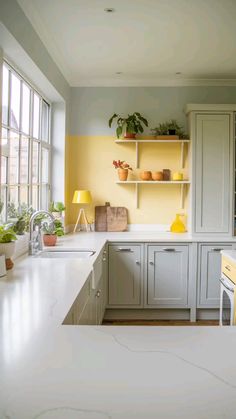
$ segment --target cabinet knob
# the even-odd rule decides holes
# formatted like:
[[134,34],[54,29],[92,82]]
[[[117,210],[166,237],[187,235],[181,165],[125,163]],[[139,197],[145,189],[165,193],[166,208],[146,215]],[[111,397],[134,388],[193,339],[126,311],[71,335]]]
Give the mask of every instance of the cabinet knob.
[[101,260],[106,261],[106,257],[102,257],[104,258]]
[[140,265],[140,261],[136,260],[135,264],[136,263],[138,265]]
[[154,262],[152,261],[149,262],[150,265],[154,265]]
[[106,254],[108,252],[105,250],[104,249],[103,254]]

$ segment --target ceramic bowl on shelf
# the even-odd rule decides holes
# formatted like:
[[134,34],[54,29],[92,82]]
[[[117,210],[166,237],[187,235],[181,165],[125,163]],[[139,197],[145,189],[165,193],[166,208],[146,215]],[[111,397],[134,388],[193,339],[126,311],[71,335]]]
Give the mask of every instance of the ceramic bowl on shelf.
[[142,171],[140,174],[140,179],[144,181],[147,181],[152,180],[152,176],[151,171]]
[[152,174],[152,180],[157,181],[162,181],[163,179],[163,172],[161,171],[153,171]]

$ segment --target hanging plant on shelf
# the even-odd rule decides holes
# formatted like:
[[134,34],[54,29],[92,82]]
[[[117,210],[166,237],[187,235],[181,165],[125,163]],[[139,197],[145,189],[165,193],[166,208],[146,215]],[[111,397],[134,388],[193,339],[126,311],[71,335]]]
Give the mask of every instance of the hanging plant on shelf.
[[128,177],[128,173],[129,169],[131,171],[133,170],[129,164],[124,161],[117,160],[113,160],[113,164],[116,170],[117,168],[118,170],[118,174],[120,182],[121,181],[126,181]]
[[145,132],[143,126],[144,124],[147,128],[148,126],[148,122],[139,112],[135,112],[131,115],[128,115],[128,117],[124,118],[117,114],[116,113],[110,118],[108,123],[110,128],[114,120],[117,119],[117,125],[116,132],[117,138],[120,138],[124,132],[124,138],[135,138],[136,134]]

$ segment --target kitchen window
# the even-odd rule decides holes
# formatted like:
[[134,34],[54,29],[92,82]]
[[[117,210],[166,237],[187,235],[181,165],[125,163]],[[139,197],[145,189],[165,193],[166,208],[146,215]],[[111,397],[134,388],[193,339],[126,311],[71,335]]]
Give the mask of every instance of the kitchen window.
[[14,204],[17,208],[25,205],[32,206],[35,210],[48,208],[50,192],[50,106],[46,99],[41,95],[19,74],[5,61],[3,67],[2,102],[2,131],[1,154],[1,200],[3,207],[1,218],[5,221],[7,220],[7,209],[9,204]]

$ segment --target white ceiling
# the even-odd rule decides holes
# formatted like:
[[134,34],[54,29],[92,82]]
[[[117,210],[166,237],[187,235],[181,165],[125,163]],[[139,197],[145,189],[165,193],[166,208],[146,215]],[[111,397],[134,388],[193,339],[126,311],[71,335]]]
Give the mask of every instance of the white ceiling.
[[[71,86],[122,86],[189,85],[209,84],[207,85],[236,85],[236,0],[17,0],[45,45]],[[115,13],[104,13],[106,7],[115,7]],[[123,72],[118,76],[116,72]],[[179,71],[182,75],[175,75]]]

